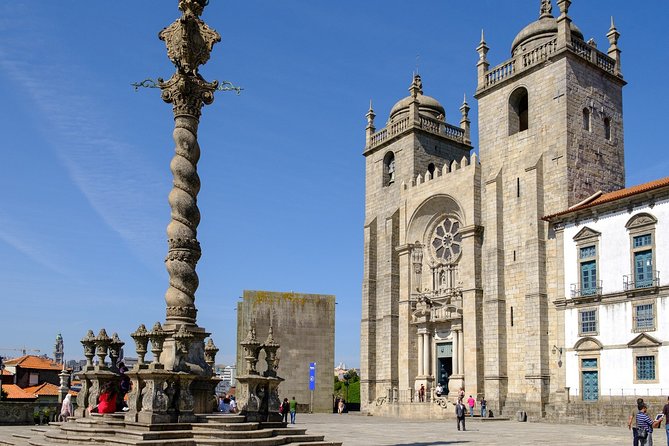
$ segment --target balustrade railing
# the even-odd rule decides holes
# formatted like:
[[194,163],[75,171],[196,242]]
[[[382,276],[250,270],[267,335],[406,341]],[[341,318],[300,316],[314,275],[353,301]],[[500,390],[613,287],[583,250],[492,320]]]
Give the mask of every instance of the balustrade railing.
[[585,42],[579,39],[572,38],[572,47],[575,53],[580,56],[584,58],[589,60],[591,59],[591,55],[593,48]]
[[485,76],[485,86],[487,87],[495,84],[506,78],[507,78],[515,74],[515,63],[516,63],[515,59],[511,59],[496,67],[487,72]]
[[596,62],[599,67],[613,74],[615,70],[615,60],[608,56],[598,51],[596,55],[597,57]]
[[557,38],[555,38],[542,45],[526,53],[522,54],[522,67],[527,68],[533,65],[546,59],[557,50]]
[[[464,142],[465,133],[464,129],[426,116],[420,116],[418,127],[425,130],[460,142]],[[392,123],[388,126],[371,135],[370,146],[375,146],[392,137],[401,133],[410,128],[412,124],[408,116]]]

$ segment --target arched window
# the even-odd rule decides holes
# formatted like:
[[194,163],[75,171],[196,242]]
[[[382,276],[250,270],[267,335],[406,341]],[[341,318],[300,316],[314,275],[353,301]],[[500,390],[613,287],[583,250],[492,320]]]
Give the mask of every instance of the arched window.
[[434,163],[429,163],[428,167],[428,171],[430,175],[430,178],[434,178],[435,167]]
[[611,127],[610,118],[606,117],[605,119],[604,117],[604,127],[605,139],[609,141],[611,140]]
[[583,115],[583,130],[588,131],[590,131],[591,127],[590,122],[591,116],[590,111],[588,108],[584,108],[582,113]]
[[384,186],[392,185],[395,181],[395,158],[393,152],[388,152],[384,158]]
[[520,87],[512,93],[509,99],[509,135],[527,130],[529,126],[528,99],[528,94],[526,88]]

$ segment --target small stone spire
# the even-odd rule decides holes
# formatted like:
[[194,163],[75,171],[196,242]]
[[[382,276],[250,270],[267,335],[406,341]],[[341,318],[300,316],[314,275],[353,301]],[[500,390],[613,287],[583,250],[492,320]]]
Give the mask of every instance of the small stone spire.
[[610,46],[607,53],[609,57],[615,60],[615,65],[614,72],[617,76],[622,77],[621,66],[621,51],[618,45],[618,41],[620,34],[615,26],[613,17],[611,17],[611,25],[607,35],[609,42]]
[[411,96],[415,98],[419,94],[423,95],[422,85],[422,81],[420,76],[418,73],[414,73],[412,84],[410,85],[409,90],[411,94]]
[[558,6],[560,10],[560,15],[557,19],[558,31],[557,35],[558,41],[558,48],[566,47],[571,47],[571,20],[568,15],[568,10],[571,4],[571,0],[558,0]]
[[410,95],[412,99],[411,103],[409,105],[409,115],[414,125],[420,125],[419,103],[418,96],[423,94],[422,85],[422,81],[420,75],[414,72],[412,83],[409,88]]
[[370,145],[372,140],[372,136],[375,132],[375,127],[374,122],[375,114],[372,105],[372,100],[370,99],[369,109],[366,115],[367,120],[366,135],[366,146]]
[[553,17],[552,12],[552,5],[551,0],[541,0],[540,11],[540,19],[545,18],[551,18]]
[[479,60],[477,64],[478,80],[478,89],[482,88],[485,84],[485,75],[489,68],[489,63],[487,59],[487,55],[489,48],[485,41],[484,32],[482,28],[481,35],[481,39],[479,44],[476,50],[479,55]]
[[460,127],[464,130],[464,139],[465,143],[469,144],[471,143],[470,126],[471,122],[468,117],[468,114],[470,110],[470,107],[467,102],[466,98],[466,94],[464,94],[463,101],[462,105],[461,105],[460,109],[462,116],[460,123]]

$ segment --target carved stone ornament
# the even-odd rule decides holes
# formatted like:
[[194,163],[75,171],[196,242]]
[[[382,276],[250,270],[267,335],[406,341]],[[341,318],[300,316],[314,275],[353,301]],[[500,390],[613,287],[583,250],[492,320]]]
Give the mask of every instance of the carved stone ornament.
[[627,229],[630,229],[644,226],[653,225],[657,223],[657,219],[650,214],[646,213],[641,213],[634,216],[628,221],[626,225],[625,225]]
[[438,262],[455,263],[460,258],[461,252],[462,235],[460,232],[460,222],[452,217],[444,217],[434,228],[430,237],[431,252],[433,256]]
[[218,81],[207,82],[198,75],[196,76],[183,74],[177,71],[169,80],[165,81],[159,78],[159,86],[162,90],[161,97],[165,102],[173,104],[173,111],[175,116],[191,116],[198,120],[201,115],[201,110],[204,105],[208,105],[212,103],[214,99],[214,93],[218,86]]
[[206,25],[198,16],[202,13],[203,6],[198,1],[180,1],[180,8],[185,14],[160,32],[158,37],[166,44],[168,56],[177,68],[187,74],[197,74],[198,67],[208,61],[214,45],[222,40],[220,34]]

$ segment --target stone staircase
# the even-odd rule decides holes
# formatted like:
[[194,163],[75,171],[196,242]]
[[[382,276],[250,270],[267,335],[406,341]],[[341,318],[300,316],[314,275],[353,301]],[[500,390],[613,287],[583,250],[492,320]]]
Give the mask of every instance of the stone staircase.
[[324,435],[308,435],[305,428],[289,427],[284,422],[246,422],[244,416],[223,414],[200,415],[197,423],[172,423],[158,424],[126,423],[122,413],[103,415],[95,415],[84,418],[72,419],[64,423],[51,423],[50,427],[32,430],[32,435],[15,435],[12,443],[6,443],[15,446],[52,446],[60,444],[76,445],[135,446],[188,446],[211,445],[261,446],[293,445],[298,446],[341,446],[341,442],[325,441]]

